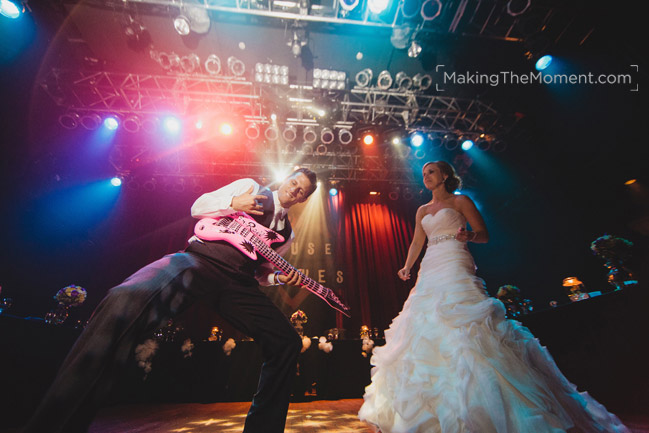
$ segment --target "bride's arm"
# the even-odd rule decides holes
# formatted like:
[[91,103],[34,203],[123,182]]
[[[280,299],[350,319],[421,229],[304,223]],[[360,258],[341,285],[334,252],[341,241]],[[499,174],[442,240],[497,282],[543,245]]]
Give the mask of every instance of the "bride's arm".
[[458,210],[463,214],[472,230],[468,231],[463,228],[459,229],[455,239],[465,242],[487,243],[489,239],[489,234],[483,219],[479,211],[470,197],[463,195],[456,196],[455,204]]
[[414,235],[408,251],[406,262],[403,268],[398,271],[398,276],[405,281],[410,278],[410,270],[419,256],[420,254],[426,239],[426,235],[421,224],[421,220],[425,214],[425,206],[421,206],[417,211]]

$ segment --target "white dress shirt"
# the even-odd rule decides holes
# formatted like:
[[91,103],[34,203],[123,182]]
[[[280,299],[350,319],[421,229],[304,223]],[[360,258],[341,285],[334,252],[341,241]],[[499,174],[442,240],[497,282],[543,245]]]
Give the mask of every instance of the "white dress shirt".
[[[226,216],[236,212],[231,206],[233,198],[248,192],[251,186],[253,187],[251,194],[256,195],[262,187],[252,179],[248,178],[244,178],[233,182],[217,190],[201,195],[193,204],[191,210],[191,216],[198,219],[203,218],[212,218]],[[287,213],[287,209],[281,207],[279,200],[277,191],[272,191],[275,208],[275,215],[270,228],[276,231],[284,229],[284,219]],[[265,286],[275,284],[273,265],[265,260],[257,271],[256,278],[260,284]],[[289,250],[290,244],[294,238],[294,234],[292,231],[290,236],[286,243],[276,249],[277,254],[283,255]],[[192,236],[188,242],[202,242],[198,237]]]

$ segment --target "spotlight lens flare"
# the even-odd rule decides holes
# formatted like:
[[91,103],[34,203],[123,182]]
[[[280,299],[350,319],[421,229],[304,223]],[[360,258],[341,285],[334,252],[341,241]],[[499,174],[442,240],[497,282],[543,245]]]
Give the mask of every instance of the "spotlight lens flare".
[[465,140],[462,144],[461,146],[463,150],[467,151],[473,147],[474,143],[472,140]]
[[122,180],[118,177],[113,177],[110,181],[111,185],[115,187],[118,187],[122,185]]
[[166,131],[172,133],[178,133],[180,130],[180,121],[176,118],[172,116],[171,116],[164,118],[163,124]]
[[363,138],[363,143],[366,145],[372,145],[374,142],[374,137],[370,134],[366,134]]
[[331,188],[329,191],[330,196],[336,196],[338,194],[338,190],[335,188]]
[[370,0],[369,3],[369,8],[371,12],[375,14],[379,14],[385,10],[387,8],[388,4],[388,0]]
[[106,128],[110,130],[114,130],[118,128],[119,125],[117,119],[114,117],[107,117],[104,121],[103,123]]
[[231,125],[227,123],[225,123],[221,125],[219,129],[222,135],[231,135],[233,131],[233,129]]
[[552,56],[548,55],[543,55],[536,63],[535,68],[539,71],[541,71],[545,69],[551,64],[553,59]]
[[634,183],[638,180],[634,179],[630,179],[624,182],[624,184],[628,186],[629,185],[635,184]]
[[11,1],[7,0],[0,0],[0,14],[6,17],[13,19],[17,19],[21,15],[21,11],[15,3]]
[[414,134],[411,139],[411,143],[413,147],[420,147],[423,143],[424,142],[424,138],[422,134],[416,133],[418,134]]

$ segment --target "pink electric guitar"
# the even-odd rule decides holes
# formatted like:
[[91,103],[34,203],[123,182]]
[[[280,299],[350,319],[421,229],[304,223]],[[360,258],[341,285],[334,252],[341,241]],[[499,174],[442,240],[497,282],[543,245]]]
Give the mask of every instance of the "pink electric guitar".
[[278,268],[285,276],[294,270],[302,277],[302,286],[321,298],[329,305],[349,318],[349,308],[341,302],[331,289],[325,287],[308,277],[288,263],[285,259],[270,247],[272,243],[285,240],[282,236],[258,223],[244,212],[237,212],[227,216],[216,218],[203,218],[196,225],[194,231],[198,238],[211,241],[220,240],[228,242],[253,260],[257,260],[257,252]]

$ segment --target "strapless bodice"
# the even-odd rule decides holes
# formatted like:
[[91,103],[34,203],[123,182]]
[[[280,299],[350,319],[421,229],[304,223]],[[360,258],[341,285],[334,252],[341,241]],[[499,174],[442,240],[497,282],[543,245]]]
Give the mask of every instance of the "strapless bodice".
[[466,227],[466,219],[460,212],[452,208],[442,208],[434,214],[428,214],[423,217],[421,221],[422,226],[428,238],[429,242],[435,243],[437,241],[444,240],[444,237],[450,237],[450,235],[455,235],[460,227]]

